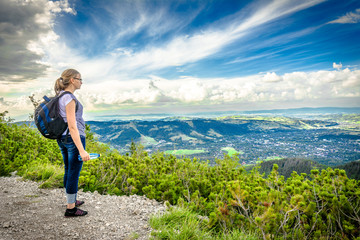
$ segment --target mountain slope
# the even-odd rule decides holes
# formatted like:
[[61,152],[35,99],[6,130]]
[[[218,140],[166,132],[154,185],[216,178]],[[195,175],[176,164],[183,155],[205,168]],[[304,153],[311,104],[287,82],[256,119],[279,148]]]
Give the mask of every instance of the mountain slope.
[[346,171],[348,177],[352,179],[355,179],[360,180],[360,160],[358,160],[346,164],[337,166],[336,168],[343,169]]
[[[305,173],[310,176],[312,169],[319,169],[320,171],[329,167],[334,169],[338,168],[339,169],[344,169],[348,177],[352,179],[360,180],[360,161],[353,161],[349,163],[343,165],[335,166],[329,166],[318,163],[312,160],[295,158],[287,158],[279,160],[273,160],[261,162],[259,172],[264,173],[267,177],[272,170],[274,164],[278,164],[278,173],[284,176],[286,180],[287,178],[291,177],[291,173],[294,171],[298,173],[298,174]],[[246,168],[249,171],[256,166],[252,166]]]

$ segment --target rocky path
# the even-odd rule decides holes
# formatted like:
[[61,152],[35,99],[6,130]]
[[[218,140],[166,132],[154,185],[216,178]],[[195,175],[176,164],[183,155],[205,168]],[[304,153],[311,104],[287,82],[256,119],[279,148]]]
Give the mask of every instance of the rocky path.
[[149,239],[151,229],[148,223],[149,218],[153,213],[162,212],[166,209],[161,203],[141,196],[117,196],[101,195],[97,193],[81,192],[78,193],[78,199],[86,202],[81,208],[89,212],[87,216],[74,218],[64,218],[65,207],[66,199],[64,195],[64,189],[38,189],[39,183],[23,180],[20,177],[14,176],[12,177],[0,177],[0,240],[25,239],[97,239],[123,239],[127,240],[138,239]]

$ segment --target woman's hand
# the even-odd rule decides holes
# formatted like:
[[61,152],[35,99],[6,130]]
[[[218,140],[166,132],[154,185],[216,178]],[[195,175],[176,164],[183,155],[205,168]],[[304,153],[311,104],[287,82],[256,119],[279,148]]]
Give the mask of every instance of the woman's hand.
[[80,154],[82,161],[86,161],[90,160],[90,155],[85,151],[81,152],[80,153]]

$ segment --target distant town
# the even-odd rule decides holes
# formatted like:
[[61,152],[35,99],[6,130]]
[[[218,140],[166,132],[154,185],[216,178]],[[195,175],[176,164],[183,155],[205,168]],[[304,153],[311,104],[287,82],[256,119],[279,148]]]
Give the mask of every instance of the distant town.
[[320,163],[330,165],[335,165],[360,159],[360,140],[347,136],[329,135],[328,130],[303,130],[279,131],[269,130],[269,131],[258,133],[249,133],[245,135],[217,139],[213,141],[208,141],[204,144],[194,143],[168,143],[164,141],[153,147],[147,147],[151,151],[157,150],[164,151],[172,148],[201,149],[205,152],[198,154],[193,154],[194,157],[205,160],[213,160],[216,158],[223,158],[226,151],[220,150],[226,148],[233,148],[238,152],[237,156],[242,164],[254,164],[258,161],[292,157],[315,160]]

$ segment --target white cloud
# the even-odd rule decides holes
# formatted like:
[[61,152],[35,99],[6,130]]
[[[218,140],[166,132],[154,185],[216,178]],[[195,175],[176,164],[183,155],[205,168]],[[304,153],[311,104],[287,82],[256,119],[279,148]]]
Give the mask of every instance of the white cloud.
[[263,77],[265,78],[263,78],[265,82],[277,82],[282,81],[282,78],[275,73],[273,71],[272,73],[268,73]]
[[303,1],[281,0],[276,1],[267,1],[267,5],[262,7],[255,11],[255,13],[246,19],[241,19],[238,25],[233,29],[233,33],[241,33],[245,31],[251,30],[253,28],[263,24],[284,16],[313,6],[325,1],[326,0],[311,0]]
[[338,70],[342,68],[342,64],[340,63],[338,64],[334,62],[333,64],[333,68],[337,69]]
[[339,17],[339,18],[329,22],[330,23],[337,23],[341,24],[354,23],[359,23],[360,21],[360,9],[356,9],[355,12],[352,12],[346,13],[346,15]]
[[267,6],[263,6],[258,10],[253,13],[246,19],[243,18],[242,12],[238,13],[238,17],[235,15],[231,21],[224,24],[223,22],[215,23],[210,27],[192,35],[186,35],[176,36],[167,42],[156,45],[149,46],[139,51],[131,51],[132,55],[122,55],[116,61],[122,66],[121,70],[128,69],[141,69],[144,71],[151,71],[168,67],[178,67],[186,64],[195,62],[217,53],[226,46],[236,40],[246,35],[250,32],[254,30],[254,28],[291,13],[296,12],[323,2],[324,0],[303,1],[299,2],[287,0],[285,1],[272,1]]
[[123,69],[137,69],[150,70],[159,69],[172,66],[179,66],[200,60],[219,51],[223,46],[232,39],[222,32],[204,32],[191,36],[182,36],[174,39],[168,43],[158,47],[153,47],[134,53],[131,57],[121,58],[119,60]]
[[[342,70],[309,72],[296,72],[279,75],[274,72],[238,78],[214,78],[204,79],[192,77],[185,77],[174,80],[169,80],[153,76],[149,79],[128,80],[120,81],[100,81],[96,83],[84,83],[81,90],[75,93],[85,107],[85,111],[89,113],[98,111],[121,112],[127,109],[146,108],[153,108],[179,112],[183,109],[191,110],[194,106],[206,106],[210,109],[224,110],[226,105],[234,105],[233,110],[240,110],[246,106],[259,106],[264,108],[270,104],[283,104],[297,102],[300,107],[308,106],[299,103],[326,106],[330,97],[335,100],[353,102],[357,106],[352,99],[360,97],[360,70],[351,70],[347,68]],[[32,112],[32,107],[29,100],[25,97],[20,95],[12,97],[7,94],[15,89],[25,92],[30,84],[22,87],[13,85],[0,85],[0,93],[3,98],[0,102],[0,112],[10,110],[11,116]],[[39,100],[45,94],[52,94],[52,83],[51,87],[39,89],[34,93]]]
[[[84,99],[92,94],[96,94],[94,108],[95,110],[97,105],[116,105],[120,109],[125,106],[140,104],[146,105],[161,104],[175,104],[206,104],[213,105],[225,103],[251,103],[255,101],[281,101],[315,99],[323,99],[331,96],[334,98],[346,97],[352,95],[360,97],[360,70],[353,70],[346,69],[338,71],[297,72],[278,75],[275,73],[269,73],[265,75],[257,75],[239,78],[225,78],[203,79],[191,77],[186,77],[175,80],[168,80],[160,78],[152,77],[154,80],[140,79],[135,81],[113,82],[106,82],[86,87],[78,93],[80,97]],[[264,81],[267,77],[272,81]],[[107,88],[111,85],[111,91]]]
[[[110,37],[114,41],[122,40],[123,38],[128,39],[141,32],[143,32],[148,36],[153,37],[160,36],[174,30],[179,31],[193,21],[194,18],[198,15],[202,8],[201,6],[194,9],[188,9],[188,11],[184,12],[180,15],[171,10],[175,6],[171,6],[172,2],[168,1],[163,2],[160,6],[154,7],[150,6],[144,1],[130,1],[126,2],[122,1],[121,2],[110,4],[104,7],[112,20],[111,27],[116,26],[116,34]],[[97,15],[93,15],[95,22],[99,24],[100,27],[104,27],[103,23]]]

